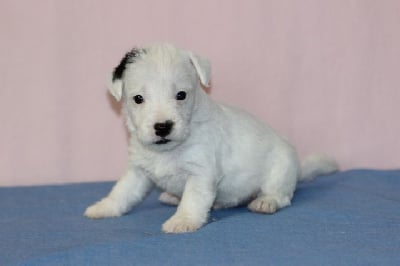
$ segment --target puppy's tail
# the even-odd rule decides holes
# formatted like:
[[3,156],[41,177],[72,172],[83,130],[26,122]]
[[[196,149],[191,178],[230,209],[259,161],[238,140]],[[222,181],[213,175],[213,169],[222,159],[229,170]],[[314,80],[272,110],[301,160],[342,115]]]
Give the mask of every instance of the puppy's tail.
[[310,181],[314,179],[316,177],[321,175],[325,175],[333,173],[339,170],[339,167],[336,161],[332,158],[328,156],[324,155],[312,155],[308,157],[302,162],[301,169],[301,174],[298,180],[299,182]]

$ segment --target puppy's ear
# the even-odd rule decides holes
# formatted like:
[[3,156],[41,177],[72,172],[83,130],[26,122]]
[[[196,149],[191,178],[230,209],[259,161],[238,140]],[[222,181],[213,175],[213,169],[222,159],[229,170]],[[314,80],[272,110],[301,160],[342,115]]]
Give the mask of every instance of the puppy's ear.
[[119,79],[113,80],[112,76],[110,79],[109,77],[109,90],[110,92],[114,97],[117,101],[120,101],[122,97],[123,84],[122,79]]
[[133,49],[126,53],[122,59],[117,67],[115,67],[109,82],[110,93],[114,96],[117,101],[120,101],[122,97],[123,91],[123,78],[125,70],[127,65],[131,63],[134,63],[136,59],[137,59],[141,52],[145,51],[142,49],[133,48]]
[[200,80],[201,84],[206,87],[210,87],[211,71],[211,66],[210,62],[206,59],[195,55],[189,51],[189,55],[191,62],[195,68]]

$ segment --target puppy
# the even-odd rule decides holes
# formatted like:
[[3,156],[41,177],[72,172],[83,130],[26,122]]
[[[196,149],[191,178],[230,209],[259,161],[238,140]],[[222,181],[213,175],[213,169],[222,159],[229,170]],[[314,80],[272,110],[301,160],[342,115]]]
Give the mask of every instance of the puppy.
[[86,209],[85,216],[92,218],[117,217],[129,212],[133,206],[141,202],[153,187],[157,186],[166,192],[161,194],[160,200],[165,203],[178,205],[176,213],[162,225],[162,230],[167,233],[181,233],[195,231],[206,223],[211,208],[226,208],[244,204],[253,212],[271,214],[284,207],[290,205],[297,182],[310,179],[318,175],[333,173],[338,167],[334,160],[323,156],[308,157],[301,167],[294,148],[269,127],[244,111],[216,103],[201,88],[209,86],[211,69],[210,63],[205,59],[170,45],[156,45],[141,49],[134,49],[127,53],[115,69],[112,76],[111,94],[119,101],[123,100],[123,111],[128,129],[131,134],[128,166],[126,172],[115,185],[109,195]]

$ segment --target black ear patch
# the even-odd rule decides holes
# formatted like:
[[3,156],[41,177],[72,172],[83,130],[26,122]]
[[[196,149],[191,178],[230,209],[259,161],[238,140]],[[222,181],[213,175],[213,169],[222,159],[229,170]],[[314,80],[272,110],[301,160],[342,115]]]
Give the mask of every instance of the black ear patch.
[[133,49],[126,53],[124,57],[122,59],[119,65],[114,69],[112,79],[113,82],[118,79],[121,79],[125,70],[127,64],[134,63],[137,58],[140,54],[145,52],[145,50],[143,49],[133,48]]

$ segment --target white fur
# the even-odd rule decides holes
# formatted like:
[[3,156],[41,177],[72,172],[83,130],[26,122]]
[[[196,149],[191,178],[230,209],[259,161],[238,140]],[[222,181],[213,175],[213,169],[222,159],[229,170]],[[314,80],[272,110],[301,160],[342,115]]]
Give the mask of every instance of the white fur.
[[[337,170],[337,165],[332,161],[325,159],[313,159],[302,172],[295,149],[286,140],[275,133],[272,129],[244,111],[215,103],[202,89],[200,83],[204,86],[209,86],[211,68],[207,60],[169,45],[157,45],[146,48],[146,53],[141,54],[134,63],[127,65],[123,78],[114,82],[111,91],[117,100],[123,99],[127,126],[131,133],[129,162],[127,171],[116,184],[108,196],[86,209],[85,216],[92,218],[99,218],[123,215],[144,198],[155,184],[166,192],[160,196],[160,200],[168,204],[179,204],[176,213],[162,225],[163,232],[178,233],[195,231],[207,222],[210,208],[226,208],[248,203],[249,210],[261,213],[271,213],[290,204],[298,181],[309,179],[318,174],[327,174]],[[172,133],[166,137],[171,141],[165,144],[154,144],[160,137],[155,134],[154,124],[170,120],[174,122]],[[182,101],[175,100],[175,95],[180,91],[185,91],[188,97]],[[143,104],[136,104],[131,98],[138,94],[143,96],[144,100]]]
[[299,181],[309,181],[313,180],[316,176],[325,175],[336,171],[340,168],[339,167],[336,161],[332,158],[328,156],[324,155],[312,155],[308,157],[302,162],[301,170],[301,174],[299,178]]

